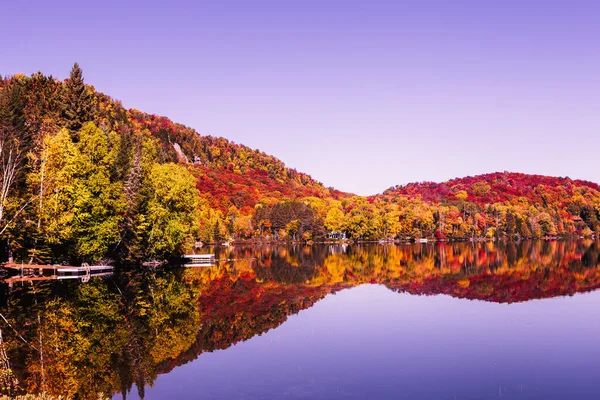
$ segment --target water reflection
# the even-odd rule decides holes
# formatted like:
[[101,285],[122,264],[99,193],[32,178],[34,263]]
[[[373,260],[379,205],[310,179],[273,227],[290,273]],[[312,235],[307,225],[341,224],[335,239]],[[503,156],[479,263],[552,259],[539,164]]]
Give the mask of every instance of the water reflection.
[[26,282],[3,286],[0,311],[6,320],[1,322],[0,377],[4,394],[44,391],[54,395],[96,399],[98,394],[132,393],[144,398],[145,388],[156,381],[157,377],[193,360],[203,353],[224,349],[280,326],[290,316],[310,307],[329,294],[364,284],[380,284],[395,292],[425,295],[446,294],[455,297],[501,303],[511,303],[591,291],[600,287],[600,254],[597,242],[581,240],[576,242],[558,242],[484,243],[478,244],[456,243],[428,244],[405,246],[365,246],[259,247],[215,249],[217,259],[236,259],[211,268],[185,268],[123,273],[104,278],[92,278],[86,285],[75,282]]

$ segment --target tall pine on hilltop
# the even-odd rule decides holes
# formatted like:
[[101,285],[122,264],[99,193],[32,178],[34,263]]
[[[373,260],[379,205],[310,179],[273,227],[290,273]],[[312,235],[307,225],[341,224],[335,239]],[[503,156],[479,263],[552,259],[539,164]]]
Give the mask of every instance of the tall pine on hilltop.
[[78,63],[75,63],[70,73],[69,79],[65,81],[62,93],[62,117],[66,122],[66,126],[72,134],[76,136],[78,131],[81,129],[84,123],[95,119],[96,113],[96,103],[93,95],[93,91],[87,89],[84,83],[82,71]]

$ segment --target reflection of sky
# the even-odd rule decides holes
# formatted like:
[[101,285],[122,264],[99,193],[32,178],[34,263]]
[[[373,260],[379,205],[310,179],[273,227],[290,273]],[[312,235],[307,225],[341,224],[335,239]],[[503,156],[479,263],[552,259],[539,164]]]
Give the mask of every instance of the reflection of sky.
[[[509,305],[457,299],[445,296],[428,297],[394,293],[381,286],[365,285],[329,296],[309,309],[291,317],[280,327],[223,351],[203,354],[196,360],[173,370],[170,374],[159,376],[153,388],[146,388],[146,398],[259,399],[529,399],[600,399],[599,373],[600,369],[600,320],[598,316],[600,292]],[[137,396],[134,389],[127,397]]]

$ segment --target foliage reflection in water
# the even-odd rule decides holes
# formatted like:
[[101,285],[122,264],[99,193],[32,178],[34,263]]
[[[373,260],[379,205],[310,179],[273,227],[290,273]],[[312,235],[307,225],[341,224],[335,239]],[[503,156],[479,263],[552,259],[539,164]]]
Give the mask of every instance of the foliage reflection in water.
[[[99,392],[108,397],[120,393],[150,398],[150,388],[161,374],[171,374],[174,368],[194,361],[202,354],[224,349],[278,327],[292,315],[311,307],[329,294],[364,284],[378,284],[394,292],[422,295],[446,294],[453,297],[497,303],[513,303],[593,291],[600,287],[600,252],[598,242],[582,240],[575,242],[526,241],[519,243],[447,243],[395,246],[368,245],[360,246],[263,247],[216,249],[218,259],[238,259],[209,268],[166,268],[155,271],[145,270],[118,274],[104,278],[92,278],[88,283],[68,282],[30,282],[3,286],[0,310],[5,320],[1,321],[2,342],[0,373],[3,394],[47,392],[51,395],[84,398],[97,398]],[[272,388],[263,391],[256,389],[241,398],[269,398]],[[472,303],[466,302],[462,306],[466,311]],[[297,393],[289,397],[309,398]],[[339,372],[327,371],[333,378]]]

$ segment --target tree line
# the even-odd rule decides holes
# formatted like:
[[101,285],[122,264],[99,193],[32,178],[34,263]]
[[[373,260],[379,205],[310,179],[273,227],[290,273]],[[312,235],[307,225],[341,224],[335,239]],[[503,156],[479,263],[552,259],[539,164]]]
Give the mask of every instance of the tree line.
[[573,235],[590,236],[600,232],[600,191],[597,184],[576,180],[510,173],[498,173],[458,179],[438,184],[427,182],[394,187],[377,196],[361,197],[327,188],[307,175],[286,167],[279,159],[224,139],[206,136],[166,118],[126,109],[117,101],[85,84],[81,68],[75,64],[68,78],[63,81],[39,73],[0,78],[0,244],[6,257],[35,263],[96,261],[107,259],[125,262],[168,258],[186,252],[195,242],[214,243],[233,240],[268,240],[319,241],[336,232],[355,240],[413,240],[421,238],[444,240],[537,238]]

